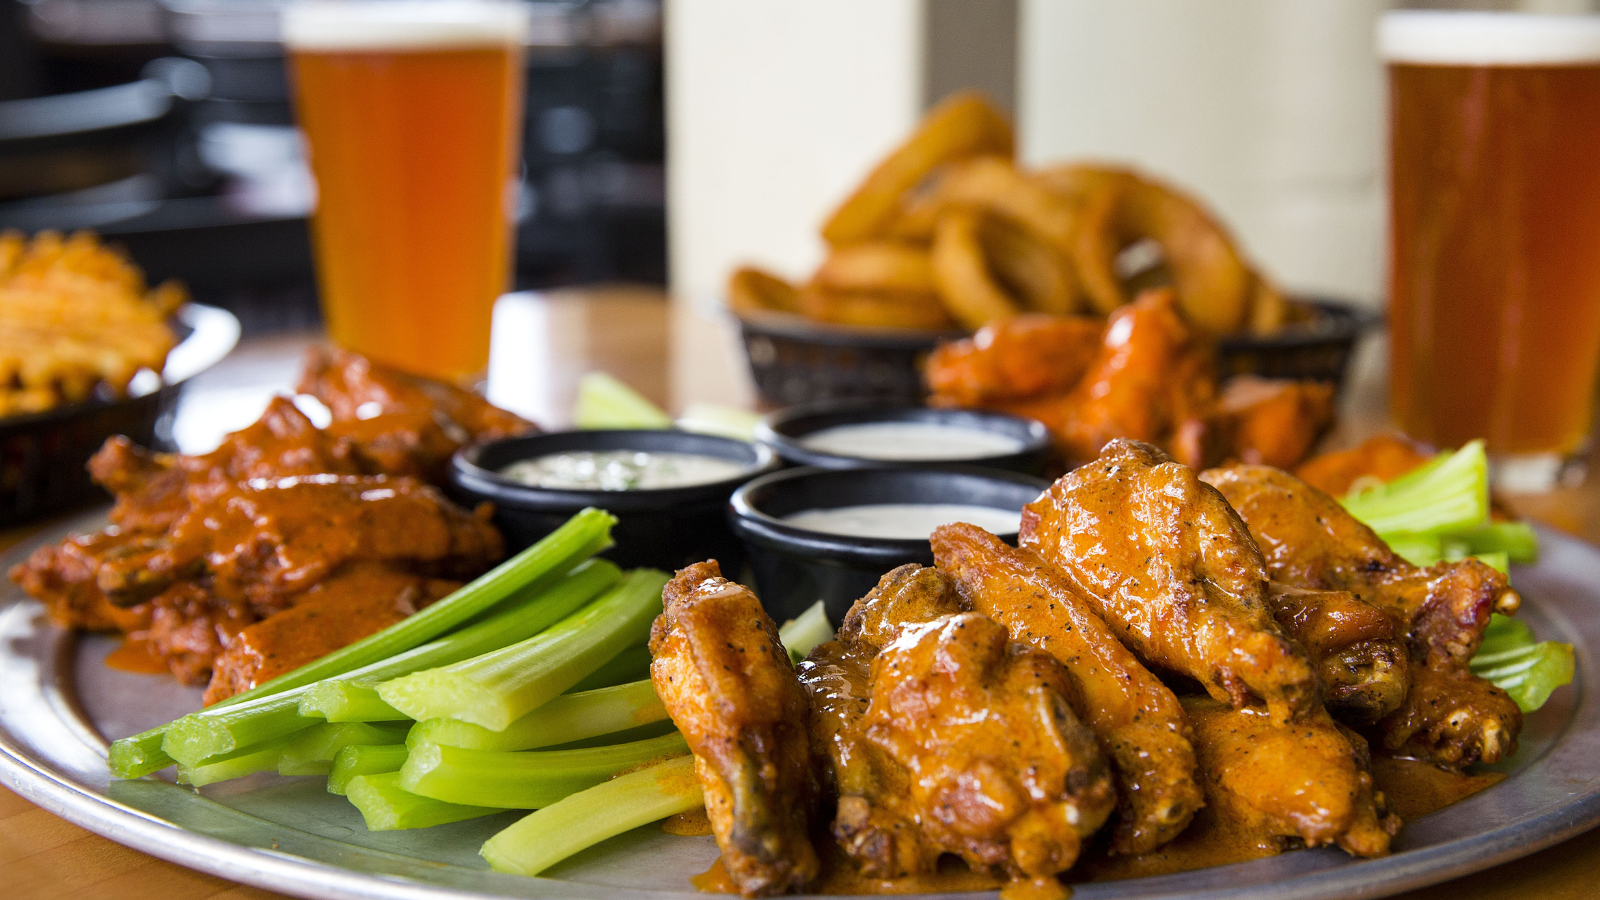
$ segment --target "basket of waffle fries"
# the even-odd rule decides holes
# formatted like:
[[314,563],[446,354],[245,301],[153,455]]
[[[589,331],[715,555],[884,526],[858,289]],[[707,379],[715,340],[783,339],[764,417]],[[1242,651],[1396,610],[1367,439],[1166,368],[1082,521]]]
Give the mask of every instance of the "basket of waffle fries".
[[756,385],[767,400],[780,404],[852,397],[915,402],[924,392],[918,369],[927,352],[948,337],[1026,313],[1107,316],[1147,287],[1170,286],[1189,326],[1215,343],[1223,371],[1283,374],[1339,382],[1356,338],[1369,321],[1334,304],[1290,299],[1247,258],[1228,231],[1203,204],[1175,187],[1127,167],[1075,162],[1030,170],[1015,162],[1013,126],[978,93],[953,95],[930,111],[907,141],[879,163],[821,226],[827,256],[809,278],[797,283],[755,266],[740,267],[728,279],[727,303],[739,319]]
[[[124,434],[141,444],[162,443],[162,424],[169,426],[181,383],[166,369],[169,355],[194,329],[184,323],[194,318],[183,286],[171,281],[149,289],[141,270],[120,253],[85,231],[69,236],[47,231],[29,238],[15,231],[0,232],[0,528],[105,498],[88,479],[83,464],[111,434]],[[205,336],[214,344],[219,338],[225,345],[200,354],[212,361],[232,347],[237,328],[223,327],[224,334]],[[230,320],[222,311],[199,308]]]

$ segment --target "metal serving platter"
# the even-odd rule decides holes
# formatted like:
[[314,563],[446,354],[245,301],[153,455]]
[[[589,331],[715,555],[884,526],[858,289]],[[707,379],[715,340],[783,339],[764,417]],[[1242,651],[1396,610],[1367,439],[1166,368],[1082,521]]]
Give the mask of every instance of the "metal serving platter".
[[[111,781],[105,767],[106,740],[133,734],[199,707],[199,690],[181,688],[168,678],[121,673],[102,665],[114,639],[70,634],[49,624],[41,607],[7,582],[0,589],[0,781],[39,806],[125,845],[220,877],[306,897],[364,900],[502,897],[641,900],[696,897],[687,878],[708,868],[718,853],[710,837],[676,837],[650,825],[612,839],[532,879],[491,873],[476,854],[482,841],[517,818],[517,812],[420,831],[369,833],[345,799],[325,793],[323,779],[259,775],[194,791],[159,779]],[[1407,824],[1389,857],[1358,862],[1333,849],[1299,851],[1267,859],[1168,876],[1074,886],[1080,900],[1183,898],[1197,900],[1311,900],[1379,897],[1472,873],[1542,849],[1600,823],[1600,596],[1600,549],[1541,528],[1542,556],[1537,565],[1515,569],[1514,580],[1526,599],[1523,615],[1541,638],[1568,640],[1576,647],[1577,680],[1527,720],[1519,756],[1502,767],[1511,777],[1478,795]],[[63,523],[0,561],[9,566],[39,543],[104,524],[103,515]]]

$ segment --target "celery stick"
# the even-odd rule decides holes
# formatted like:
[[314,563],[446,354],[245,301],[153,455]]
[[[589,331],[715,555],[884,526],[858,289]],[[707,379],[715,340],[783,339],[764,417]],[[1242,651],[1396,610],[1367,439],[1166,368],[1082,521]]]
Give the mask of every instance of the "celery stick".
[[785,623],[779,630],[780,641],[788,651],[792,661],[797,663],[805,658],[817,645],[833,639],[835,635],[835,629],[827,619],[822,601],[818,601],[796,618]]
[[651,657],[647,646],[626,647],[610,660],[572,686],[566,693],[572,694],[629,683],[648,677],[651,661]]
[[1574,674],[1573,648],[1570,644],[1550,641],[1538,642],[1530,626],[1520,620],[1493,613],[1478,652],[1470,662],[1471,670],[1507,692],[1525,714],[1541,707],[1556,688],[1571,682]]
[[[369,686],[404,674],[464,660],[531,636],[569,615],[619,578],[620,570],[608,560],[590,559],[577,565],[552,586],[442,638],[342,675],[338,679]],[[288,735],[317,723],[323,710],[316,699],[321,682],[227,708],[214,707],[170,723],[163,748],[167,754],[185,765],[194,766],[241,747]]]
[[[214,705],[211,710],[235,706],[358,669],[410,649],[444,633],[542,579],[564,571],[611,546],[610,530],[617,520],[605,511],[589,508],[579,512],[551,534],[464,587],[405,620],[277,678]],[[175,761],[163,747],[168,724],[112,743],[107,760],[116,778],[135,778],[158,771]]]
[[502,731],[492,731],[481,726],[451,719],[432,719],[417,723],[407,737],[408,746],[426,742],[467,749],[504,751],[527,750],[561,744],[625,730],[667,718],[667,712],[649,679],[623,685],[558,696],[523,716]]
[[327,723],[312,726],[300,732],[290,739],[278,762],[279,774],[291,776],[329,775],[338,752],[347,746],[388,744],[403,745],[409,727],[388,723],[381,725],[353,722],[337,724]]
[[300,700],[299,707],[302,715],[319,715],[329,722],[355,722],[408,721],[409,717],[385,703],[372,685],[341,679],[332,679],[315,684]]
[[1519,564],[1531,564],[1537,560],[1538,552],[1537,534],[1529,523],[1518,521],[1506,522],[1490,522],[1469,530],[1449,536],[1465,543],[1468,554],[1481,557],[1494,552],[1504,552],[1510,561]]
[[447,802],[469,805],[498,805],[511,808],[532,809],[545,807],[569,795],[601,783],[617,773],[665,757],[689,752],[684,738],[675,731],[659,737],[623,744],[571,750],[506,752],[462,749],[423,742],[412,745],[400,773],[399,786],[409,792]]
[[565,798],[531,814],[487,840],[480,852],[492,869],[499,872],[533,876],[564,859],[603,840],[657,820],[703,806],[704,798],[694,771],[692,755],[668,761],[621,776]]
[[346,787],[346,797],[361,813],[369,831],[379,831],[424,828],[490,815],[504,811],[499,808],[466,806],[444,802],[411,794],[398,786],[399,774],[392,772],[352,777]]
[[273,740],[261,745],[244,748],[215,761],[196,767],[178,766],[178,783],[197,787],[276,769],[287,742],[281,740]]
[[1386,484],[1352,492],[1341,502],[1352,514],[1381,535],[1404,534],[1422,535],[1473,528],[1488,522],[1488,467],[1482,441],[1473,441],[1456,451],[1442,453],[1429,463]]
[[666,413],[621,381],[604,372],[591,372],[580,378],[573,422],[581,429],[666,429],[672,427],[672,420]]
[[621,650],[642,640],[662,608],[660,594],[669,576],[657,570],[639,569],[630,573],[623,582],[591,604],[542,633],[502,649],[452,665],[407,675],[379,685],[379,694],[386,702],[417,720],[446,717],[471,722],[493,730],[505,730],[514,720],[564,692]]
[[346,794],[350,781],[358,776],[388,773],[398,773],[406,758],[408,751],[404,744],[386,744],[382,745],[351,745],[341,748],[335,757],[328,778],[327,790],[331,793],[342,795]]

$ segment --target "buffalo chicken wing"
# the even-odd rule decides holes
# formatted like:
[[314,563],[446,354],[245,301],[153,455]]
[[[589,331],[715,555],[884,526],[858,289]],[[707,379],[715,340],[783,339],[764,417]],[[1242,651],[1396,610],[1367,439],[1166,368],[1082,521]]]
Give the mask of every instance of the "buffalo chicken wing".
[[744,896],[760,896],[804,888],[818,875],[818,859],[807,833],[819,795],[806,732],[809,704],[775,626],[751,591],[721,577],[717,563],[711,560],[682,569],[663,591],[664,611],[655,622],[650,639],[651,676],[655,689],[695,755],[695,769],[706,798],[706,808],[728,873]]
[[1270,608],[1266,566],[1254,540],[1226,500],[1191,470],[1150,445],[1120,439],[1110,443],[1096,461],[1064,476],[1024,510],[1020,540],[1065,573],[1122,641],[1148,664],[1194,678],[1215,698],[1237,707],[1264,704],[1278,722],[1298,718],[1319,702],[1316,675],[1303,650],[1283,633]]
[[1013,639],[1044,649],[1064,665],[1076,686],[1076,712],[1094,731],[1117,776],[1119,804],[1111,850],[1121,854],[1141,854],[1169,841],[1185,828],[1204,800],[1195,778],[1195,760],[1188,721],[1175,695],[1128,651],[1072,584],[1030,550],[1011,548],[989,533],[966,523],[937,528],[931,539],[939,568],[953,578],[967,606],[1007,626]]

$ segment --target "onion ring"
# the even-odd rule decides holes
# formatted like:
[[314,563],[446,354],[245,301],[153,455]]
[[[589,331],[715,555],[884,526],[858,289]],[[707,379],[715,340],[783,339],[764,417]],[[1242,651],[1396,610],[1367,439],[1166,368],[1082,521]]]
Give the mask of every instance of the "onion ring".
[[1040,177],[1040,183],[1053,186],[1060,196],[1080,198],[1080,216],[1072,251],[1078,274],[1096,309],[1106,313],[1129,300],[1115,267],[1117,253],[1132,242],[1149,237],[1161,246],[1184,315],[1201,331],[1215,335],[1244,328],[1255,278],[1226,233],[1195,200],[1165,185],[1124,170],[1085,166],[1054,168]]
[[998,217],[989,217],[980,231],[980,239],[995,279],[1020,301],[1026,311],[1067,315],[1080,311],[1079,292],[1074,270],[1069,260],[1055,249],[1042,243],[1030,232]]
[[900,211],[903,197],[943,164],[981,154],[1013,155],[1014,137],[1010,123],[976,91],[966,91],[948,97],[929,112],[909,139],[881,162],[824,223],[821,234],[830,245],[841,246],[884,235]]
[[931,293],[836,291],[814,284],[807,284],[799,290],[800,311],[814,320],[842,325],[887,328],[925,330],[948,330],[956,325],[937,295]]
[[813,274],[813,282],[834,291],[903,292],[928,294],[937,291],[928,249],[900,242],[879,240],[835,248]]
[[975,330],[990,322],[1013,318],[1023,310],[991,276],[980,236],[983,214],[975,210],[956,209],[946,213],[939,220],[932,251],[932,262],[939,286],[939,294],[950,312],[963,327]]
[[797,313],[801,311],[796,288],[787,281],[760,268],[747,266],[736,269],[730,276],[727,285],[727,297],[730,308],[737,314],[745,314],[775,311]]

